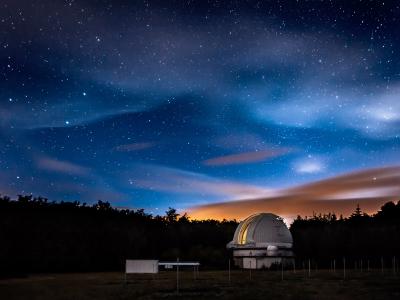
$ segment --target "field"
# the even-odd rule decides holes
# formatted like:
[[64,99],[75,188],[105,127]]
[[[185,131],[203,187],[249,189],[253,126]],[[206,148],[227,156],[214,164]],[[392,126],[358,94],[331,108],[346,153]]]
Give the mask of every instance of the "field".
[[111,299],[250,299],[361,299],[400,299],[400,275],[395,275],[388,270],[383,274],[378,270],[367,272],[346,271],[346,280],[343,280],[343,273],[339,271],[335,273],[324,270],[311,272],[311,278],[305,271],[299,270],[295,273],[291,271],[285,271],[282,278],[282,273],[278,271],[251,271],[241,271],[236,270],[231,272],[231,279],[229,283],[227,271],[200,271],[197,279],[193,279],[193,273],[189,271],[180,272],[179,284],[180,288],[179,295],[176,290],[176,275],[174,271],[160,273],[154,276],[150,275],[130,276],[125,283],[123,273],[90,273],[33,275],[25,278],[7,279],[0,280],[0,300],[35,299],[47,300],[54,299],[94,300]]

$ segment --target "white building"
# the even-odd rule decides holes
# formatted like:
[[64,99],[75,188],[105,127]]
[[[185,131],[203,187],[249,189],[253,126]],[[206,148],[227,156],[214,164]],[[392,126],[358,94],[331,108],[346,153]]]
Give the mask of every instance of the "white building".
[[268,268],[275,264],[288,264],[293,262],[293,255],[292,248],[293,242],[291,234],[288,228],[280,217],[271,213],[258,213],[250,216],[240,223],[236,230],[232,241],[227,244],[227,248],[233,250],[234,264],[242,268],[253,269]]

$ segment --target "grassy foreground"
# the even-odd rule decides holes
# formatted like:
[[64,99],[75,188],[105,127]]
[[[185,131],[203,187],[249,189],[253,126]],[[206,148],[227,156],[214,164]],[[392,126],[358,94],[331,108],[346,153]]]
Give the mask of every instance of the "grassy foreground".
[[236,271],[231,272],[231,280],[229,284],[227,271],[200,271],[199,276],[195,281],[193,277],[193,273],[189,271],[180,272],[180,293],[176,294],[176,275],[174,271],[160,273],[154,276],[149,275],[129,276],[126,284],[124,280],[124,275],[120,273],[91,273],[35,275],[24,278],[0,280],[0,299],[8,300],[21,299],[72,299],[76,300],[85,299],[179,299],[274,299],[396,299],[400,299],[400,275],[395,275],[389,271],[382,275],[380,271],[363,272],[347,271],[345,281],[341,272],[334,273],[327,271],[312,272],[310,279],[305,271],[285,271],[283,281],[281,272],[273,271],[252,271],[250,280],[249,271]]

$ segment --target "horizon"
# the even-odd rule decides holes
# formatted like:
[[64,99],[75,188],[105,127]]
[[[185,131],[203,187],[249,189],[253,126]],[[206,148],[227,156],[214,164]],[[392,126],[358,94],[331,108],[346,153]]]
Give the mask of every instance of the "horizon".
[[[113,206],[110,202],[99,200],[90,203],[75,201],[59,201],[40,196],[30,195],[19,195],[14,198],[7,195],[0,195],[0,200],[3,199],[9,201],[18,203],[20,198],[25,198],[28,202],[45,201],[46,204],[51,205],[61,205],[64,203],[74,203],[78,207],[94,208],[102,204],[106,205],[111,209],[117,211],[128,211],[134,213],[143,213],[151,219],[163,218],[167,218],[169,213],[173,213],[176,217],[176,221],[183,217],[190,221],[204,221],[235,222],[239,223],[253,215],[265,213],[279,214],[279,211],[246,209],[236,216],[227,218],[222,214],[220,217],[216,216],[212,213],[201,216],[198,211],[179,211],[172,207],[170,207],[163,213],[154,214],[153,212],[149,212],[144,209],[140,208],[123,207]],[[294,221],[299,218],[304,220],[311,219],[315,217],[321,217],[336,216],[336,218],[350,219],[358,210],[363,216],[372,217],[378,215],[387,204],[391,203],[399,205],[400,201],[400,197],[394,197],[393,199],[389,199],[379,204],[379,207],[375,207],[375,203],[369,203],[366,210],[359,205],[359,201],[355,201],[347,204],[346,207],[347,209],[346,214],[329,210],[321,211],[314,211],[310,214],[304,214],[298,213],[290,216],[278,215],[278,217],[282,219],[288,228],[290,228]],[[235,203],[228,201],[226,202],[218,203],[211,205],[207,205],[211,207],[215,206],[217,207],[221,206],[225,209],[224,205],[233,205],[235,208]],[[242,202],[253,202],[262,201],[266,199],[258,199],[254,200],[245,200]]]

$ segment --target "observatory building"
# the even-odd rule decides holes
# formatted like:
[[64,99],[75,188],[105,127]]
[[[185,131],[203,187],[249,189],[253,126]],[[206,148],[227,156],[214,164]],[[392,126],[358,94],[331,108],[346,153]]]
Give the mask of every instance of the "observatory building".
[[236,230],[232,241],[227,244],[227,248],[233,251],[234,264],[242,268],[251,269],[269,268],[274,264],[288,263],[292,263],[293,259],[293,255],[292,248],[293,242],[291,234],[281,217],[270,213],[258,213],[250,216],[241,222],[238,226]]

